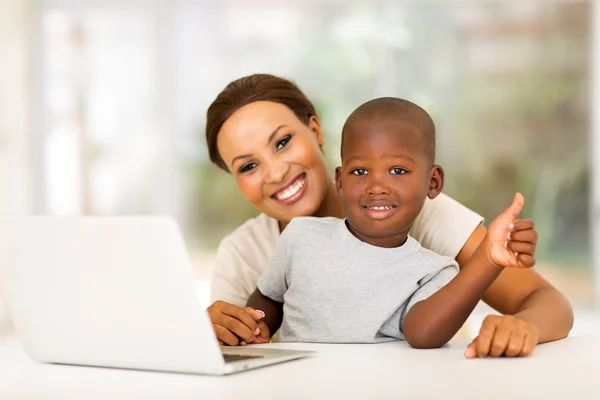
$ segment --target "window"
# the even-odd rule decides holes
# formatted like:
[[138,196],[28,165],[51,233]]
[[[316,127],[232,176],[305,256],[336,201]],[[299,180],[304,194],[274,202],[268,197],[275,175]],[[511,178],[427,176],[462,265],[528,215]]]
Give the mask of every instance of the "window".
[[534,218],[540,237],[537,269],[579,306],[591,304],[593,296],[590,231],[590,158],[591,108],[588,97],[591,80],[591,2],[395,2],[324,2],[260,1],[188,2],[123,2],[44,0],[39,11],[37,45],[38,109],[36,134],[43,162],[38,166],[37,211],[56,213],[169,213],[178,216],[197,260],[199,277],[207,279],[218,240],[256,212],[239,195],[232,179],[209,164],[203,133],[207,106],[229,81],[254,72],[269,72],[294,79],[316,104],[327,138],[326,152],[332,167],[338,164],[339,131],[348,113],[362,102],[382,94],[412,99],[432,113],[438,129],[438,161],[447,170],[446,192],[490,220],[508,205],[515,191],[521,190],[527,199],[524,215]]

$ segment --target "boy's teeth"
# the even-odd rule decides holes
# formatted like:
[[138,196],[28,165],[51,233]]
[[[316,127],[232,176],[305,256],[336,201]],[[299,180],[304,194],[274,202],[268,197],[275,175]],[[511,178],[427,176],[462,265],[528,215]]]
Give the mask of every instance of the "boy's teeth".
[[276,194],[276,198],[280,200],[284,200],[289,198],[294,195],[302,188],[304,184],[304,180],[303,179],[298,182],[292,186],[283,191]]
[[369,206],[366,208],[373,210],[382,211],[386,210],[390,210],[394,207],[390,206]]

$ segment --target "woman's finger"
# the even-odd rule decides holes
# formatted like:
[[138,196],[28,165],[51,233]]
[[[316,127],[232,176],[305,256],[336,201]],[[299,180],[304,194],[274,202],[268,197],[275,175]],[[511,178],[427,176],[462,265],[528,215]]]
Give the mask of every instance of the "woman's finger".
[[265,313],[263,311],[259,310],[255,310],[254,308],[250,307],[245,307],[244,310],[256,321],[263,319],[265,317]]
[[234,318],[228,316],[224,316],[223,322],[218,324],[228,329],[232,333],[244,341],[248,342],[248,343],[253,341],[254,337],[258,332],[258,327],[253,331],[244,324],[238,320]]
[[525,340],[525,334],[522,332],[513,331],[511,335],[507,346],[504,355],[508,357],[515,357],[519,356],[523,348]]
[[524,339],[524,344],[519,356],[523,357],[528,356],[533,352],[537,344],[537,339],[536,337],[532,335],[526,334],[525,338]]
[[215,332],[217,339],[222,343],[226,345],[233,346],[237,346],[239,343],[239,339],[225,327],[219,325],[213,324],[213,328]]
[[[235,305],[227,303],[223,303],[220,309],[222,314],[228,316],[237,320],[246,326],[252,332],[256,331],[257,327],[256,321],[245,309]],[[219,324],[223,326],[227,326],[228,325]]]
[[538,236],[537,232],[533,229],[529,229],[527,230],[518,231],[514,232],[510,232],[508,235],[508,239],[512,241],[531,242],[529,243],[537,244]]
[[496,328],[492,341],[489,354],[492,357],[498,357],[502,356],[505,352],[511,336],[512,334],[512,330],[502,326]]
[[478,357],[484,357],[488,356],[490,352],[490,348],[493,340],[496,328],[496,324],[491,322],[485,323],[491,319],[488,316],[484,321],[484,322],[478,336],[475,341],[476,345],[476,349]]
[[507,244],[507,249],[514,253],[515,252],[523,254],[533,255],[535,252],[535,245],[531,243],[514,241],[510,240]]
[[468,359],[471,359],[477,357],[476,343],[475,342],[476,339],[474,339],[467,347],[464,353],[464,357]]

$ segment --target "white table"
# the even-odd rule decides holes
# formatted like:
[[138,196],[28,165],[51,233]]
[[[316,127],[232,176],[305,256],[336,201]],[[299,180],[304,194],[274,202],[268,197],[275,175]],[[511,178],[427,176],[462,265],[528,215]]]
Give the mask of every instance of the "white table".
[[402,342],[368,345],[274,344],[267,345],[273,347],[317,350],[318,356],[225,377],[200,376],[196,375],[43,364],[31,360],[24,352],[17,337],[11,336],[0,341],[0,399],[237,399],[241,400],[282,398],[379,398],[506,399],[600,399],[600,337],[575,337],[539,346],[533,356],[525,359],[487,359],[465,360],[462,354],[467,341],[457,341],[444,348],[435,350],[414,350]]

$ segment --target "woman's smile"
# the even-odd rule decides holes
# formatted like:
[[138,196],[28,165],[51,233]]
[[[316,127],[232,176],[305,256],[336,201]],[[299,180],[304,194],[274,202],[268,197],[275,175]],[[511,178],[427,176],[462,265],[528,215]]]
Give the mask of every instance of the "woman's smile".
[[283,205],[290,205],[296,203],[302,197],[306,190],[307,179],[306,178],[306,173],[303,173],[298,176],[278,189],[275,193],[271,195],[271,198]]
[[288,222],[296,216],[307,216],[316,214],[328,194],[336,195],[333,183],[328,177],[327,164],[321,149],[323,138],[318,119],[313,116],[306,124],[297,117],[292,110],[281,104],[267,101],[257,101],[240,108],[224,123],[218,137],[218,147],[225,164],[233,174],[243,196],[262,212],[280,221]]

